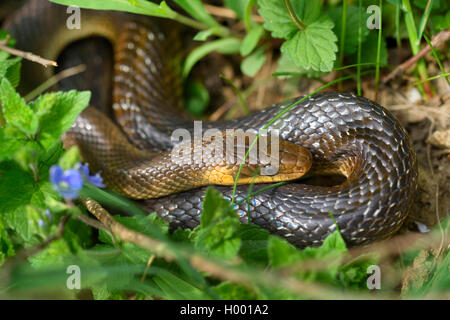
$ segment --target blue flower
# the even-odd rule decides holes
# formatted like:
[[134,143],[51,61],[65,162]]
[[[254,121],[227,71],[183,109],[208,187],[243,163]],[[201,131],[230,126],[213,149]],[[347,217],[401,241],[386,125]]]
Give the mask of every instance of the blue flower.
[[47,209],[46,208],[45,212],[49,221],[52,221],[52,217],[51,212]]
[[81,163],[77,164],[76,168],[78,168],[83,175],[83,176],[86,180],[86,181],[99,188],[105,188],[102,177],[100,176],[100,172],[99,172],[94,175],[90,175],[89,166],[88,164],[79,164]]
[[46,224],[41,218],[38,222],[39,227],[43,227],[42,228],[46,227]]
[[59,165],[53,165],[50,169],[50,182],[52,183],[53,187],[59,194],[65,198],[72,199],[76,199],[83,185],[82,174],[77,170],[73,169],[69,169],[64,171]]

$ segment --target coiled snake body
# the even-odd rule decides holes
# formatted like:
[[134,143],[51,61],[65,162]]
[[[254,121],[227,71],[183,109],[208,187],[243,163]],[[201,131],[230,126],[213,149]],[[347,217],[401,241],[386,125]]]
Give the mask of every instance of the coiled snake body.
[[[204,174],[198,174],[202,165],[173,167],[166,155],[174,147],[169,136],[176,128],[185,128],[191,131],[193,124],[184,114],[180,105],[181,88],[176,63],[179,44],[173,25],[139,16],[115,12],[81,10],[81,29],[70,30],[66,28],[67,8],[39,0],[32,0],[8,20],[5,26],[17,41],[17,48],[37,53],[52,59],[69,43],[87,36],[100,35],[110,40],[114,49],[113,108],[114,119],[110,120],[102,113],[90,107],[83,112],[65,138],[65,142],[79,145],[83,157],[90,165],[92,170],[102,170],[102,176],[109,187],[135,199],[149,212],[155,211],[174,226],[193,227],[199,224],[204,187],[186,191],[204,184]],[[315,95],[299,103],[272,124],[271,128],[278,128],[286,152],[298,152],[297,160],[281,161],[282,170],[298,169],[303,164],[309,169],[312,154],[312,166],[310,172],[317,174],[342,173],[347,179],[339,185],[328,187],[304,184],[295,182],[264,191],[246,201],[237,202],[236,209],[244,222],[249,214],[252,222],[259,225],[301,247],[320,244],[336,227],[332,214],[344,238],[349,245],[362,244],[390,236],[399,228],[407,215],[417,183],[417,167],[415,154],[405,131],[396,119],[383,107],[365,98],[343,93],[325,93]],[[249,116],[226,122],[208,123],[203,130],[213,127],[223,130],[230,128],[253,129],[258,132],[282,110],[301,98],[297,98],[265,109]],[[37,64],[24,66],[23,80],[31,79],[38,83],[50,75]],[[236,189],[236,200],[247,198],[248,186],[242,185]],[[225,197],[231,200],[232,186],[217,186]],[[253,186],[253,192],[260,190],[265,184]]]

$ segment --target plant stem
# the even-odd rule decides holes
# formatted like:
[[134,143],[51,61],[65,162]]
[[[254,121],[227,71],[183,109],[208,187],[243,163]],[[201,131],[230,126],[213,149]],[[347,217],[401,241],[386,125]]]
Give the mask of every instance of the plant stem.
[[359,11],[358,16],[359,14],[358,21],[358,37],[357,66],[357,94],[360,95],[362,94],[361,85],[361,60],[362,40],[362,31],[361,22],[362,0],[359,0],[358,3],[359,3],[358,8]]
[[383,10],[382,3],[383,5],[383,0],[379,0],[380,14],[379,27],[378,34],[377,53],[376,64],[375,85],[375,101],[377,101],[379,87],[380,63],[381,51],[382,31],[382,14]]
[[[413,55],[417,55],[420,49],[420,44],[418,47],[417,42],[418,37],[417,35],[417,31],[412,11],[411,5],[409,0],[403,0],[403,5],[406,11],[405,14],[405,22],[407,29],[411,48]],[[422,60],[417,63],[417,71],[421,80],[428,78],[425,62]],[[425,93],[424,85],[423,87],[422,84],[418,84],[418,89],[427,101],[429,99]],[[429,90],[429,85],[428,88]]]
[[395,22],[395,26],[396,30],[395,34],[396,34],[397,51],[398,55],[397,58],[399,62],[402,61],[401,56],[401,46],[400,27],[400,20],[401,12],[400,8],[401,4],[399,2],[397,6],[396,4]]
[[[339,61],[339,65],[342,66],[343,65],[344,57],[345,35],[346,37],[346,26],[347,6],[347,1],[343,0],[342,9],[341,25],[340,44],[339,55],[340,53]],[[342,91],[343,87],[342,82],[338,82],[338,90]]]
[[297,16],[294,11],[290,2],[290,0],[283,0],[283,2],[288,12],[289,16],[291,20],[300,30],[304,30],[306,27],[306,26]]

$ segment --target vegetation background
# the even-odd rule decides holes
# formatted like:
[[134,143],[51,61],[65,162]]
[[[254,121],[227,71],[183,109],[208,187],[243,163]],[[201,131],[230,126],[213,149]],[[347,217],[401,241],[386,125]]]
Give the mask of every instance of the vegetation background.
[[[167,222],[152,214],[147,214],[129,201],[97,187],[101,185],[96,176],[83,169],[77,149],[63,150],[60,138],[90,101],[90,92],[46,92],[59,78],[54,78],[23,97],[15,91],[20,82],[21,52],[13,51],[14,42],[4,30],[0,34],[0,298],[184,299],[269,299],[390,298],[450,299],[448,219],[449,197],[450,105],[448,48],[446,43],[450,36],[450,13],[448,0],[353,0],[227,0],[221,1],[181,0],[154,2],[143,0],[51,0],[56,3],[100,10],[111,9],[171,19],[187,26],[192,33],[193,40],[183,66],[186,108],[199,118],[212,120],[233,118],[291,97],[326,90],[351,91],[375,100],[394,112],[410,133],[418,154],[420,173],[419,191],[408,221],[396,237],[364,248],[347,248],[338,230],[329,236],[321,247],[300,249],[254,225],[241,223],[232,205],[215,188],[209,188],[204,201],[201,225],[193,230],[177,230],[170,234]],[[82,272],[82,288],[73,290],[67,288],[67,267],[76,264]],[[125,216],[104,214],[93,219],[86,209],[98,205],[87,198],[129,214]],[[369,290],[367,283],[371,264],[381,267],[381,290]],[[7,18],[23,1],[11,1],[0,5],[0,20]],[[378,9],[380,28],[368,29],[376,23]],[[56,165],[62,172],[51,171]]]

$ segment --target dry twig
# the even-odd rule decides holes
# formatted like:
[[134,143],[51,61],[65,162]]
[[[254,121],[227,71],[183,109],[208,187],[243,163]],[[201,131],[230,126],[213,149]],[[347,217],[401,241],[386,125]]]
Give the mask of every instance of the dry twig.
[[[410,67],[414,65],[423,57],[429,52],[431,51],[431,47],[428,44],[414,56],[409,59],[405,62],[398,66],[391,72],[383,78],[382,83],[385,84],[397,76],[405,71]],[[443,30],[436,35],[431,41],[432,47],[438,47],[443,44],[450,39],[450,30]]]
[[44,67],[53,66],[57,67],[57,62],[43,58],[30,52],[27,52],[12,48],[7,46],[7,44],[9,40],[9,36],[8,35],[5,39],[0,41],[0,50],[6,51],[7,52],[13,55],[18,56],[30,61],[38,63],[44,66]]

